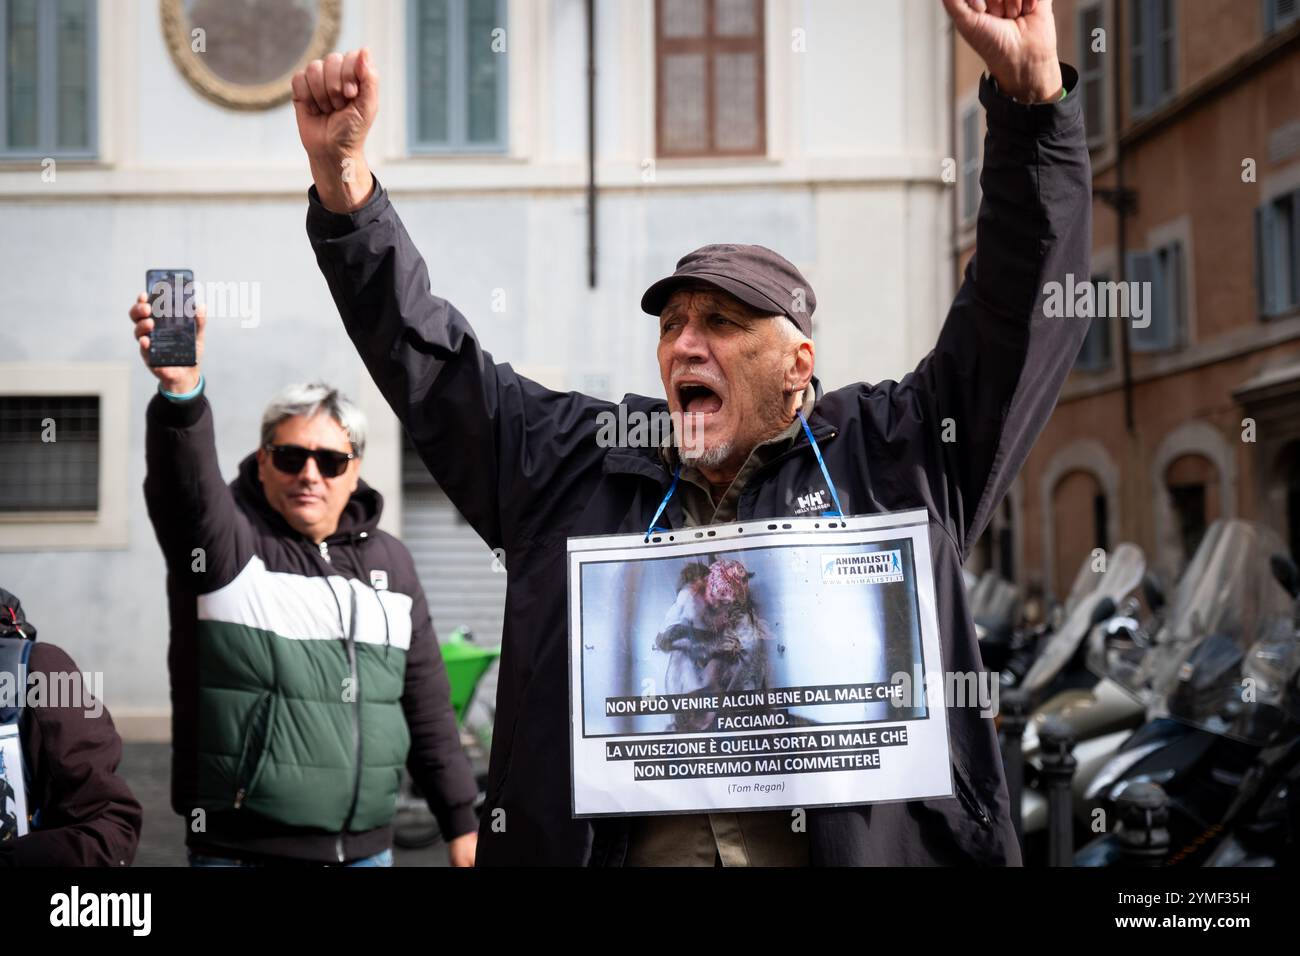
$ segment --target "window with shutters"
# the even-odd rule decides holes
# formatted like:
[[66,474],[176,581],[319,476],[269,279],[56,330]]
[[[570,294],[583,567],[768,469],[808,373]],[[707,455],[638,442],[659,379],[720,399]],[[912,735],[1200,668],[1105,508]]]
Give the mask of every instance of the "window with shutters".
[[1272,33],[1284,29],[1300,19],[1300,0],[1264,0],[1265,8],[1265,21],[1266,33]]
[[[1112,340],[1111,329],[1112,317],[1104,306],[1098,305],[1075,365],[1076,369],[1087,372],[1096,372],[1108,369],[1112,362]],[[1092,282],[1094,289],[1094,303],[1101,303],[1106,300],[1100,289],[1111,280],[1106,275],[1094,275]]]
[[977,217],[981,196],[979,181],[982,155],[980,109],[979,105],[972,105],[962,112],[960,128],[961,144],[961,190],[960,201],[962,222],[966,225],[972,224]]
[[1256,210],[1256,281],[1259,311],[1263,317],[1269,318],[1290,313],[1300,308],[1300,189],[1274,198]]
[[1138,294],[1147,314],[1138,317],[1131,300],[1129,320],[1132,324],[1131,344],[1134,351],[1156,352],[1175,349],[1185,345],[1189,299],[1183,242],[1174,240],[1149,251],[1129,253],[1127,257],[1127,280],[1141,284]]
[[1176,41],[1175,6],[1173,0],[1130,0],[1130,103],[1134,117],[1140,117],[1153,111],[1174,95],[1176,86]]
[[0,0],[0,159],[89,158],[96,154],[96,3],[92,0]]
[[656,124],[657,150],[660,157],[704,157],[759,156],[766,154],[764,23],[764,0],[656,0]]
[[408,58],[409,68],[409,98],[408,139],[411,153],[498,152],[506,149],[506,79],[507,67],[506,0],[409,0]]
[[1104,143],[1108,133],[1109,99],[1109,85],[1105,54],[1106,8],[1102,2],[1080,8],[1078,15],[1079,52],[1078,61],[1080,65],[1078,90],[1081,100],[1089,148],[1095,148]]

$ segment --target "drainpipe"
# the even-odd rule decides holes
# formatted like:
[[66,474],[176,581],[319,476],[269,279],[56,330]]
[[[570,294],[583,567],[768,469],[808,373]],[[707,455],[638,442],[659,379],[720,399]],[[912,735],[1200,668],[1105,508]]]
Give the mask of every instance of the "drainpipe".
[[[1094,196],[1114,210],[1117,224],[1116,239],[1118,261],[1116,265],[1117,282],[1126,283],[1127,219],[1137,211],[1137,194],[1126,186],[1125,175],[1123,64],[1125,54],[1124,39],[1124,17],[1132,0],[1113,0],[1112,92],[1115,162],[1115,188],[1094,188]],[[1123,316],[1120,321],[1119,334],[1126,447],[1123,485],[1119,491],[1121,520],[1120,532],[1123,537],[1148,542],[1149,536],[1144,533],[1148,511],[1141,503],[1145,497],[1144,458],[1138,439],[1135,419],[1130,316]]]
[[[1116,185],[1114,190],[1098,190],[1095,194],[1113,208],[1117,218],[1117,278],[1120,283],[1126,282],[1127,216],[1136,209],[1136,196],[1125,187],[1124,169],[1122,64],[1124,56],[1124,39],[1123,22],[1127,4],[1122,0],[1115,0],[1113,7],[1114,17],[1113,32],[1113,95]],[[1121,363],[1125,428],[1130,437],[1135,435],[1135,426],[1129,316],[1125,316],[1120,327]]]
[[596,102],[595,0],[586,0],[587,84],[588,179],[587,186],[588,254],[588,286],[593,289],[597,286],[597,219],[596,156]]
[[950,72],[948,85],[949,101],[951,155],[957,166],[955,173],[958,178],[950,191],[951,221],[952,225],[951,248],[954,294],[960,287],[962,279],[960,265],[960,243],[961,229],[958,193],[960,182],[960,158],[959,153],[960,137],[955,80],[958,36],[949,19],[948,29],[950,44],[949,56]]

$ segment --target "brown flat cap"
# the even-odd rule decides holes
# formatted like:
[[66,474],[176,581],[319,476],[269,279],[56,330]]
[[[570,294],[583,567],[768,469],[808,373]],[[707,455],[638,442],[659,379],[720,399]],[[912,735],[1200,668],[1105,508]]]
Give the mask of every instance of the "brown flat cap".
[[715,244],[702,247],[679,259],[675,273],[652,284],[643,295],[641,306],[646,313],[657,316],[661,314],[673,292],[684,286],[701,282],[721,289],[747,304],[768,314],[786,315],[807,338],[812,336],[812,317],[816,303],[815,295],[810,285],[794,265],[772,250],[756,245]]

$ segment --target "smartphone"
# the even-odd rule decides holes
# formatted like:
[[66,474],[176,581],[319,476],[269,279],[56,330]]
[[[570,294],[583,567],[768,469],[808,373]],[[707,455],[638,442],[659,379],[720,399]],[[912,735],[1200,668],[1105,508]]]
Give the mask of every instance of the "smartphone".
[[148,366],[156,367],[196,366],[196,338],[197,333],[195,290],[193,271],[184,269],[149,269],[146,275],[146,288],[154,324],[148,351]]

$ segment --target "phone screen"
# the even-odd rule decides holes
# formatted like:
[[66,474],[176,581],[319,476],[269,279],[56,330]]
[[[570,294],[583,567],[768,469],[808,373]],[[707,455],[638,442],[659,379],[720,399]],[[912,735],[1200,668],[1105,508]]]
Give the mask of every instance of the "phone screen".
[[150,335],[148,364],[153,367],[192,366],[197,365],[196,346],[195,290],[193,272],[185,269],[152,269],[147,271],[146,288],[155,328]]

